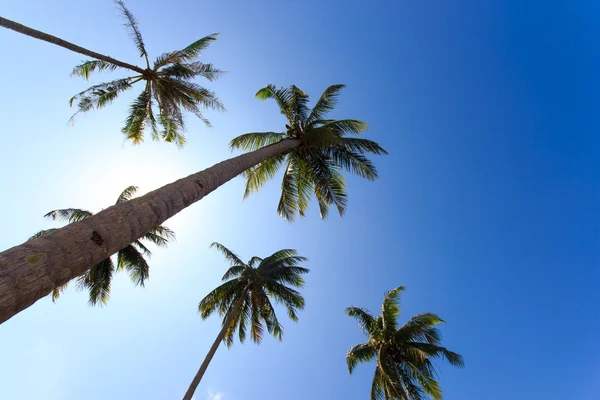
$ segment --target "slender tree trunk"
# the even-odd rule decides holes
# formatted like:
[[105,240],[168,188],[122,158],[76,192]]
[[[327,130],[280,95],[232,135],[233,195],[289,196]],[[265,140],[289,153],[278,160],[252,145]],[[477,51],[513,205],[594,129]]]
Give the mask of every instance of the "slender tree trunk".
[[183,397],[183,400],[191,400],[194,394],[196,389],[208,367],[219,346],[223,340],[228,329],[239,310],[245,297],[243,294],[235,305],[231,313],[225,321],[222,328],[195,376],[192,381],[188,389]]
[[80,275],[94,265],[128,245],[185,208],[196,202],[242,172],[273,156],[284,153],[299,145],[300,141],[287,139],[282,141],[219,163],[207,169],[166,185],[145,195],[111,207],[81,221],[70,224],[41,237],[35,238],[0,253],[0,324],[51,292],[55,286],[59,286]]
[[100,60],[105,61],[123,68],[126,68],[137,72],[143,74],[144,70],[138,67],[89,50],[51,35],[45,33],[28,27],[2,17],[0,17],[0,26],[10,29],[28,36],[54,44],[75,52]]

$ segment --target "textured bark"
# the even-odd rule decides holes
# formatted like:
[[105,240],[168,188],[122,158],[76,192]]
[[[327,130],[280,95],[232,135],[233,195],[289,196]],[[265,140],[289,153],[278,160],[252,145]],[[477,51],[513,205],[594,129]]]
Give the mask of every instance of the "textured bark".
[[145,73],[143,69],[138,67],[89,50],[51,35],[45,33],[28,27],[0,16],[0,26],[7,28],[28,36],[54,44],[75,52],[100,60],[108,62],[115,65],[135,71],[142,74]]
[[235,305],[233,310],[224,322],[221,330],[199,369],[192,381],[182,400],[191,400],[197,387],[200,382],[220,344],[223,340],[227,331],[233,320],[239,311],[245,297],[243,294]]
[[50,293],[53,289],[84,273],[89,267],[98,263],[128,245],[185,208],[198,201],[225,183],[249,168],[275,155],[283,153],[299,145],[299,141],[286,139],[282,141],[219,163],[207,169],[166,185],[145,195],[111,207],[81,221],[70,224],[53,232],[11,248],[0,253],[0,324]]

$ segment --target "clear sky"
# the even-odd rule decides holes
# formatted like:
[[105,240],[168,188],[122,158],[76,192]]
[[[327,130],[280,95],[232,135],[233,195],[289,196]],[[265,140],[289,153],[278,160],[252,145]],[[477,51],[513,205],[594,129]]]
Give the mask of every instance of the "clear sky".
[[[308,304],[297,325],[286,320],[283,343],[267,337],[259,347],[249,342],[219,349],[196,394],[196,400],[367,399],[374,366],[365,364],[349,377],[344,359],[347,349],[364,340],[355,322],[343,314],[350,304],[378,311],[385,291],[402,284],[408,287],[402,299],[402,321],[419,312],[436,312],[448,322],[442,328],[445,346],[465,356],[466,366],[462,371],[440,363],[440,380],[447,400],[554,399],[592,400],[600,398],[599,285],[600,195],[600,56],[598,48],[600,7],[597,1],[465,1],[174,1],[158,3],[130,0],[126,3],[137,18],[151,57],[182,47],[209,33],[223,33],[202,58],[231,73],[207,86],[216,90],[229,112],[207,114],[215,126],[209,130],[191,116],[188,120],[188,144],[182,151],[172,145],[148,142],[138,147],[124,142],[120,129],[134,91],[104,110],[79,118],[73,127],[66,124],[72,112],[66,101],[87,85],[68,73],[84,56],[5,30],[0,30],[1,117],[0,180],[2,184],[0,248],[19,244],[39,229],[57,226],[41,216],[53,208],[80,207],[96,211],[111,204],[126,185],[138,185],[143,193],[229,157],[228,140],[244,132],[282,130],[284,122],[274,103],[255,100],[253,94],[269,82],[279,85],[295,84],[316,98],[329,84],[348,84],[334,117],[363,119],[371,125],[367,136],[388,148],[390,156],[376,158],[382,179],[374,183],[350,178],[348,216],[320,221],[314,204],[306,218],[291,225],[276,217],[278,181],[242,203],[243,181],[238,178],[167,222],[178,238],[167,250],[156,250],[151,261],[151,277],[145,289],[133,287],[124,273],[116,278],[108,307],[89,308],[86,294],[71,288],[55,305],[47,297],[0,326],[0,399],[175,399],[182,396],[220,328],[218,316],[203,322],[196,312],[197,302],[217,284],[227,265],[208,244],[218,240],[245,257],[268,255],[281,248],[295,248],[310,259],[305,296]],[[21,1],[0,4],[0,15],[128,62],[141,63],[112,3],[106,0]]]

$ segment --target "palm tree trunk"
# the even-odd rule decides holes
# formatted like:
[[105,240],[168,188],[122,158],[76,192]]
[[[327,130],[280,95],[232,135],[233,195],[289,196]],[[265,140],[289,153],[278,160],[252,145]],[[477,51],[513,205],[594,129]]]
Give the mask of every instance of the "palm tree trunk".
[[105,61],[123,68],[129,69],[139,73],[144,74],[144,70],[138,67],[89,50],[51,35],[45,33],[28,27],[2,17],[0,17],[0,26],[10,29],[28,36],[54,44],[75,52],[100,60]]
[[94,265],[128,245],[185,208],[198,201],[222,185],[251,167],[275,155],[282,154],[299,145],[300,141],[287,139],[279,142],[219,163],[209,168],[166,185],[145,195],[111,207],[81,221],[70,224],[41,237],[35,238],[0,253],[0,324],[51,292],[55,286],[59,286],[80,275]]
[[239,311],[245,297],[244,293],[236,303],[232,311],[223,324],[222,328],[199,369],[192,381],[188,389],[183,397],[183,400],[191,400],[197,387],[200,382],[220,344],[223,340],[227,331],[229,328],[233,320]]

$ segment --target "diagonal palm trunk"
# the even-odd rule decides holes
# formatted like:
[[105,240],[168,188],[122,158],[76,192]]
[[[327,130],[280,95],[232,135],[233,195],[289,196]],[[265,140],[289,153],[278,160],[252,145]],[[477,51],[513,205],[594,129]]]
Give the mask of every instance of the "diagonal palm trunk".
[[89,50],[51,35],[45,33],[28,27],[0,16],[0,26],[7,28],[31,37],[51,43],[81,54],[116,65],[120,67],[132,70],[141,74],[144,74],[144,70],[138,67]]
[[195,376],[192,381],[182,400],[191,400],[197,387],[201,380],[217,350],[224,338],[232,322],[238,313],[245,297],[245,292],[236,303],[232,311],[223,324],[222,328]]
[[94,265],[128,245],[185,208],[198,201],[222,185],[251,167],[275,155],[282,154],[299,145],[299,141],[286,139],[279,142],[219,163],[207,169],[178,180],[130,201],[115,205],[79,222],[73,223],[46,235],[28,241],[0,253],[0,324],[51,292],[54,287],[62,285],[85,272],[90,266]]

